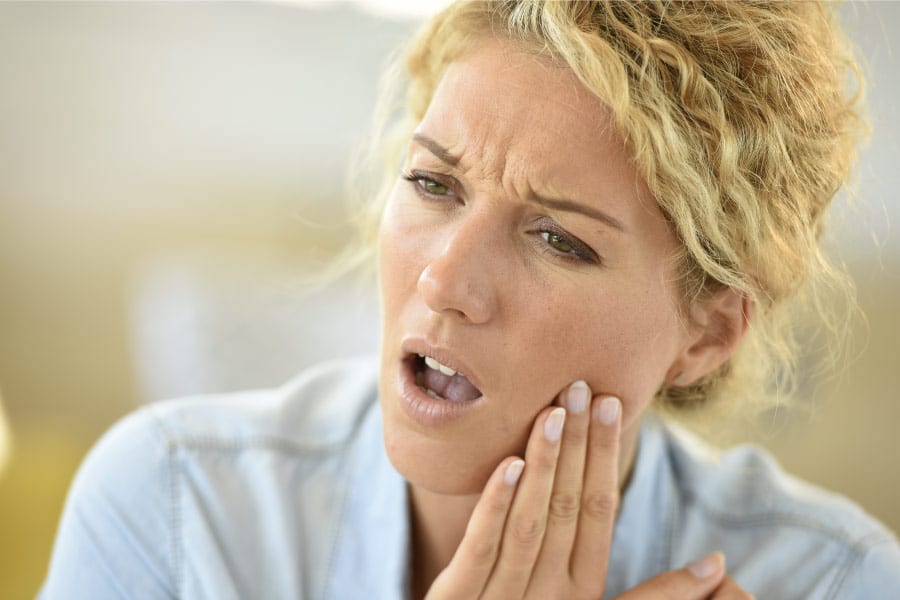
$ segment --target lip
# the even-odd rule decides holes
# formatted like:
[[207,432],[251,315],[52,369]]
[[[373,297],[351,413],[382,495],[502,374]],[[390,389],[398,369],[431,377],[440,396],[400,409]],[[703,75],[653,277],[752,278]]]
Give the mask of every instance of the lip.
[[485,398],[483,394],[474,400],[459,402],[447,400],[438,400],[423,392],[415,382],[414,364],[418,354],[430,356],[443,364],[463,373],[481,391],[481,386],[470,376],[465,364],[451,355],[444,349],[429,345],[420,339],[408,339],[401,345],[403,356],[398,369],[398,385],[401,406],[406,415],[419,425],[426,427],[436,427],[445,425],[462,418],[484,404]]

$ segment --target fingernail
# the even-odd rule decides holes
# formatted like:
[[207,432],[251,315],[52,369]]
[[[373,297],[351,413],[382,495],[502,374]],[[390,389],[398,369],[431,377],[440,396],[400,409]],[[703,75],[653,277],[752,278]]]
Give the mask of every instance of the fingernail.
[[713,552],[691,563],[687,568],[697,579],[706,579],[718,571],[721,567],[725,557],[719,552]]
[[580,380],[573,383],[569,388],[567,397],[566,406],[569,411],[575,414],[583,413],[587,408],[590,393],[587,382]]
[[559,407],[552,410],[544,424],[544,433],[546,441],[554,442],[559,441],[561,437],[566,413],[565,408]]
[[513,486],[516,484],[520,477],[524,467],[524,460],[518,459],[509,464],[504,475],[504,480],[507,485]]
[[595,407],[594,412],[595,419],[606,425],[611,425],[615,423],[619,414],[621,405],[619,399],[615,397],[606,397]]

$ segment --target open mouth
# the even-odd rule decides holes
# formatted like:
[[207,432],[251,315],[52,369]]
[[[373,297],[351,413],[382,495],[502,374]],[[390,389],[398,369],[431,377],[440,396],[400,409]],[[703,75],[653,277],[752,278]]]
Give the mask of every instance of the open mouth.
[[435,359],[419,354],[410,354],[407,360],[412,372],[415,384],[426,394],[436,400],[455,402],[470,402],[482,397],[481,391],[472,384],[465,375],[439,363]]

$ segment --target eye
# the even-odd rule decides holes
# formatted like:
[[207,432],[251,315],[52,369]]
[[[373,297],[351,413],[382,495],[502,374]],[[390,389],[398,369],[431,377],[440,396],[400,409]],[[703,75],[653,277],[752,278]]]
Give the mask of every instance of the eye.
[[403,178],[413,183],[416,187],[418,193],[433,197],[438,196],[450,196],[454,195],[452,188],[448,185],[439,181],[435,178],[422,173],[413,171],[413,172],[403,174]]
[[542,231],[541,235],[550,246],[557,250],[566,254],[572,254],[576,253],[575,249],[568,242],[564,237],[557,233],[548,231]]
[[450,190],[445,185],[427,178],[419,178],[415,182],[427,192],[434,195],[444,195]]
[[538,242],[540,250],[553,257],[579,264],[585,264],[602,265],[602,260],[591,247],[562,229],[552,219],[542,218],[536,225],[536,233],[541,238]]

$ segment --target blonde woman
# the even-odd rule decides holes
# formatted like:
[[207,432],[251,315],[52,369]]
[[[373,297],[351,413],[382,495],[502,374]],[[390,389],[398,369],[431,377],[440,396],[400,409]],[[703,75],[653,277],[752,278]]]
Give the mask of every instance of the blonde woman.
[[851,166],[859,116],[842,87],[850,61],[829,7],[810,2],[461,2],[426,23],[404,56],[404,112],[384,142],[391,175],[369,204],[381,291],[382,343],[380,358],[323,364],[275,391],[170,402],[143,410],[120,423],[94,448],[72,488],[42,598],[750,598],[874,598],[900,592],[900,551],[895,537],[854,505],[789,477],[762,451],[746,447],[719,454],[661,418],[655,408],[702,412],[764,399],[773,378],[792,364],[788,309],[825,285],[840,281],[817,248],[823,215]]

